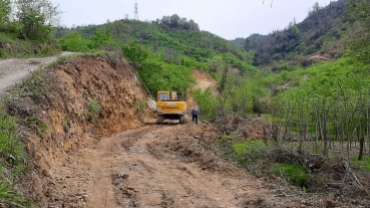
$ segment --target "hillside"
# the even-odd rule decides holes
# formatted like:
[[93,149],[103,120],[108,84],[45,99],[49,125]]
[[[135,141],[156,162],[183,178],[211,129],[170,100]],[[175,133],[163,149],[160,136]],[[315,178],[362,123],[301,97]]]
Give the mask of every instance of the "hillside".
[[270,34],[266,35],[253,34],[245,39],[239,38],[231,42],[244,48],[248,51],[255,53],[253,64],[256,66],[268,66],[273,67],[277,70],[289,69],[285,63],[289,61],[289,65],[307,66],[316,61],[314,59],[304,58],[315,54],[319,54],[325,57],[325,59],[336,59],[341,56],[343,48],[344,38],[347,37],[352,27],[348,22],[343,21],[343,15],[347,4],[347,0],[339,0],[331,3],[326,7],[322,7],[317,4],[313,5],[306,19],[297,24],[293,19],[285,29],[275,31]]
[[[58,28],[54,36],[62,40],[60,42],[64,50],[84,51],[102,47],[102,45],[95,46],[88,40],[96,42],[96,39],[105,35],[112,38],[111,45],[119,45],[134,41],[142,45],[153,54],[161,56],[165,62],[186,65],[186,61],[196,63],[196,68],[201,68],[204,70],[213,70],[211,64],[213,58],[219,56],[224,62],[245,72],[252,73],[259,70],[250,65],[253,59],[253,55],[238,47],[230,43],[226,40],[208,32],[199,31],[198,26],[191,20],[188,22],[182,21],[186,23],[190,22],[196,26],[192,27],[186,27],[179,23],[166,22],[167,16],[162,19],[150,22],[144,22],[129,20],[119,20],[100,25],[79,26],[73,29],[63,28]],[[85,45],[78,47],[75,43],[73,47],[70,42],[74,39],[86,39]]]

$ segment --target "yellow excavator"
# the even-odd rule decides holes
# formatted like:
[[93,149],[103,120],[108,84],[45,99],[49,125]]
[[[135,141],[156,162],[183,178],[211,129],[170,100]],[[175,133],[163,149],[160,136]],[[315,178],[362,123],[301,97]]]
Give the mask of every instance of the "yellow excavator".
[[157,124],[163,124],[165,119],[173,120],[177,120],[182,124],[186,123],[186,119],[187,107],[186,102],[181,100],[177,98],[177,94],[176,92],[164,91],[158,91],[157,94],[157,121],[156,119]]

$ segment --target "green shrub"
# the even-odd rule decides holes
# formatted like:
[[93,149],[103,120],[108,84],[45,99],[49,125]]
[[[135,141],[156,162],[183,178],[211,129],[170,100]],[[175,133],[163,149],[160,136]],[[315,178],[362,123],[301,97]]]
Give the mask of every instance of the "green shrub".
[[198,89],[193,91],[192,94],[197,102],[200,108],[201,114],[201,118],[211,120],[213,119],[215,115],[215,111],[218,104],[217,98],[212,94],[212,90],[210,87],[203,92],[202,90]]
[[283,178],[290,183],[294,185],[303,186],[304,186],[307,181],[309,180],[310,176],[307,172],[304,166],[299,165],[295,165],[282,163],[283,164],[276,165],[274,169],[275,169],[275,175]]
[[103,107],[100,103],[93,99],[89,99],[88,102],[88,117],[90,121],[96,120],[99,116],[102,111]]
[[68,34],[68,36],[61,40],[59,42],[61,46],[63,51],[82,52],[88,51],[89,49],[89,44],[90,44],[89,40],[84,39],[80,33],[78,32],[72,32]]
[[255,151],[259,151],[265,147],[262,141],[257,141],[258,140],[254,141],[242,142],[237,143],[232,146],[232,152],[234,156],[239,157],[248,157],[255,153]]

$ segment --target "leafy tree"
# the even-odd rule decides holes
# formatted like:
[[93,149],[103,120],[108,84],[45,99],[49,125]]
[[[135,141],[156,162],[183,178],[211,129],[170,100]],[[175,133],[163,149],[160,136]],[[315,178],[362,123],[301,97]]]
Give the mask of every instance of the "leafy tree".
[[103,46],[112,43],[111,31],[107,31],[99,30],[100,31],[96,31],[89,39],[91,44],[90,48],[94,48],[95,49]]
[[71,33],[68,36],[60,41],[61,46],[64,51],[83,52],[88,50],[89,49],[88,44],[89,46],[89,41],[83,38],[79,32],[76,31]]
[[299,28],[297,28],[299,27],[295,25],[294,27],[293,25],[293,29],[291,30],[293,30],[293,34],[296,35],[298,35],[300,32]]
[[124,53],[125,57],[132,61],[137,62],[142,62],[149,57],[149,52],[138,43],[136,42],[130,42],[130,43],[123,46],[122,49]]
[[17,11],[16,15],[20,24],[21,29],[25,36],[34,39],[44,39],[48,37],[51,32],[52,27],[57,24],[58,17],[61,12],[58,8],[58,6],[54,6],[51,1],[47,0],[17,0],[16,3]]
[[9,0],[0,0],[0,28],[9,21],[9,16],[11,13],[11,1]]
[[370,45],[368,44],[370,40],[370,1],[366,0],[349,0],[349,6],[346,11],[345,18],[350,21],[353,22],[357,21],[360,25],[357,31],[353,37],[348,43],[348,44],[357,60],[368,63],[370,62]]

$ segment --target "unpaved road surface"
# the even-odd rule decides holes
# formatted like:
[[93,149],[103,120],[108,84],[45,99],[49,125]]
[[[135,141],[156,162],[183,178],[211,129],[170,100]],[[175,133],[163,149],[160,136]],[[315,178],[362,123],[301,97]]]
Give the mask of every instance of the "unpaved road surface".
[[71,55],[73,53],[69,52],[64,52],[60,55],[51,57],[41,58],[18,59],[0,59],[0,93],[2,92],[8,87],[18,82],[33,71],[39,68],[39,67],[46,66],[55,61],[61,56]]
[[[48,207],[86,207],[90,208],[99,207],[125,208],[138,207],[226,207],[295,207],[283,198],[274,198],[275,190],[283,190],[263,179],[256,179],[240,169],[216,156],[207,146],[214,138],[211,125],[204,123],[200,125],[189,124],[183,125],[168,125],[160,126],[152,125],[136,130],[132,130],[107,138],[89,141],[86,145],[50,170],[51,190]],[[260,206],[260,203],[267,203],[267,206]]]

